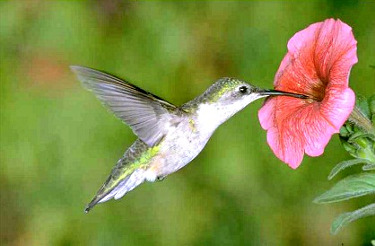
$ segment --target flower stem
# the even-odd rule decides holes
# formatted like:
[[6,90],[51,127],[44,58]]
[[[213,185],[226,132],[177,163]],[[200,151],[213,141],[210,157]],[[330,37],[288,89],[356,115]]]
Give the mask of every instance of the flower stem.
[[349,121],[353,122],[354,123],[363,130],[367,133],[370,134],[375,135],[375,129],[371,122],[362,112],[358,106],[355,106],[352,112],[349,117]]

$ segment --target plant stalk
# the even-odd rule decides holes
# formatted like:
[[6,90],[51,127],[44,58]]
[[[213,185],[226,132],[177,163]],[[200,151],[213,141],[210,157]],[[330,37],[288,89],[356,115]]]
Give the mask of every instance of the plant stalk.
[[375,135],[375,129],[371,122],[362,112],[359,108],[360,107],[355,106],[351,114],[350,115],[348,120],[354,123],[363,130],[367,133],[370,134]]

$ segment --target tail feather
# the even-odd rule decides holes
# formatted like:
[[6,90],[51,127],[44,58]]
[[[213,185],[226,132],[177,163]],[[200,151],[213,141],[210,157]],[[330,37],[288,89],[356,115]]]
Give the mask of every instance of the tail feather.
[[118,188],[120,188],[114,195],[114,199],[119,199],[122,197],[128,192],[132,190],[139,185],[145,181],[145,170],[141,169],[137,169],[129,178],[125,184],[121,187]]
[[111,190],[106,192],[102,192],[102,190],[105,186],[104,184],[103,186],[98,193],[94,198],[87,206],[84,211],[87,213],[93,208],[96,204],[105,202],[113,198],[117,200],[124,196],[126,193],[132,190],[139,185],[145,181],[145,170],[141,169],[137,169],[130,175],[125,179],[119,183],[116,187]]

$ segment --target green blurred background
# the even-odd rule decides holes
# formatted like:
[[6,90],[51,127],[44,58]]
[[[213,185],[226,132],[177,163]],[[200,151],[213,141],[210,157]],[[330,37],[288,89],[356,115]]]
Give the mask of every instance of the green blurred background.
[[317,158],[306,157],[298,170],[292,170],[275,157],[266,143],[266,133],[260,127],[257,116],[261,101],[252,104],[218,129],[204,150],[191,164],[162,182],[144,184],[118,201],[111,201],[98,206],[89,214],[84,214],[83,209],[104,181],[117,160],[136,138],[131,130],[104,109],[94,96],[83,89],[68,67],[72,64],[84,65],[114,73],[178,105],[190,100],[201,93],[217,79],[224,76],[231,76],[246,80],[264,88],[271,88],[274,75],[286,51],[286,43],[292,35],[310,24],[331,17],[338,18],[352,26],[358,43],[359,63],[353,67],[350,79],[352,88],[358,93],[369,97],[375,90],[375,32],[375,1],[233,2],[149,2],[105,0],[80,2],[20,1],[1,1],[0,6],[1,146],[0,150],[1,170],[0,176],[1,206],[1,245],[315,245],[370,245],[370,240],[375,238],[375,218],[362,219],[348,226],[335,237],[329,234],[330,223],[341,212],[350,211],[367,204],[373,197],[362,198],[336,204],[322,205],[313,204],[312,199],[333,185],[326,178],[330,170],[337,162],[350,158],[335,135],[322,156]]

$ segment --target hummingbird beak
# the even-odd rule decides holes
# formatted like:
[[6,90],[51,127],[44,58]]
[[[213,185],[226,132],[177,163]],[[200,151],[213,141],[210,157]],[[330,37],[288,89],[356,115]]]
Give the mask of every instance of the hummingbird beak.
[[311,97],[301,94],[294,93],[288,92],[287,92],[276,90],[259,89],[258,92],[259,95],[266,96],[288,96],[303,99],[307,99]]

